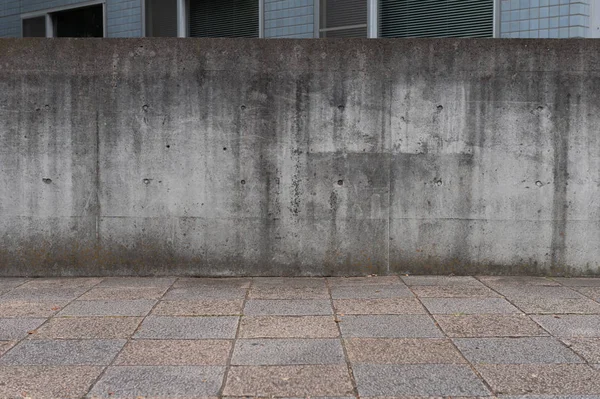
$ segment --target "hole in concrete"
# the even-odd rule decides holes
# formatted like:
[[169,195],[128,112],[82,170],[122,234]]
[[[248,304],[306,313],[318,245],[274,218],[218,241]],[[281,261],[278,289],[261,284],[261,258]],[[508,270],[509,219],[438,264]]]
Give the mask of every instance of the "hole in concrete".
[[52,179],[48,178],[42,178],[42,181],[46,184],[50,184],[52,183]]
[[342,186],[344,182],[342,181],[344,180],[338,180],[337,184],[339,185],[337,186]]
[[442,105],[438,105],[437,108],[438,111],[442,111],[443,110],[443,106]]
[[338,109],[341,111],[343,111],[345,108],[345,106],[343,105],[338,105]]
[[542,187],[543,185],[544,184],[540,181],[536,181],[536,183],[535,183],[537,187]]
[[245,180],[241,180],[241,184],[243,185],[247,182]]
[[166,145],[166,148],[170,148],[170,145]]
[[146,112],[148,111],[149,107],[147,104],[144,104],[142,107],[143,111]]
[[247,109],[246,108],[246,106],[245,105],[241,105],[240,109],[241,108],[243,110]]
[[223,150],[226,151],[227,149],[227,147],[223,147]]
[[147,185],[148,184],[150,183],[150,179],[146,179],[148,178],[144,179],[143,178],[143,183]]

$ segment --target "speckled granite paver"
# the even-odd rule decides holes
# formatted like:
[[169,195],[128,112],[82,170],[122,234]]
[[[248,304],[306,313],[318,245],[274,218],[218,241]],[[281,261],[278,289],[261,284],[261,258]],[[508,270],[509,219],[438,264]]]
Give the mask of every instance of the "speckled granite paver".
[[239,399],[243,397],[272,398],[466,398],[537,399],[600,398],[600,280],[501,276],[403,276],[311,278],[120,278],[0,279],[0,398],[216,398]]

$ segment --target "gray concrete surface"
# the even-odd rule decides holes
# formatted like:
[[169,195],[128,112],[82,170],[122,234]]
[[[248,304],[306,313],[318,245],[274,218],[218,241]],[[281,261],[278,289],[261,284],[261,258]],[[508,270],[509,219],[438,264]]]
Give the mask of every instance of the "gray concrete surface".
[[0,40],[0,276],[119,276],[128,275],[273,276],[304,276],[412,273],[583,275],[600,273],[600,155],[597,127],[600,122],[600,42],[595,40],[366,40],[326,41],[205,39],[59,40]]
[[[507,297],[500,298],[519,310],[515,314],[491,313],[488,306],[473,307],[470,314],[432,314],[426,311],[432,290],[421,296],[421,287],[464,288],[463,298],[440,290],[438,300],[481,300],[480,293],[470,289],[483,287],[494,291],[500,284],[508,293],[517,288],[540,287],[557,290],[564,296],[582,286],[594,286],[594,280],[510,278],[506,279],[409,276],[388,276],[364,278],[305,278],[192,279],[188,278],[100,279],[25,279],[0,296],[0,398],[139,398],[170,399],[255,397],[260,398],[448,398],[595,399],[600,397],[600,324],[593,308],[581,307],[578,314],[549,314]],[[93,316],[65,309],[97,309],[97,301],[85,299],[94,289],[137,289],[164,290],[156,305],[142,316]],[[48,314],[33,297],[15,303],[12,291],[54,286],[72,290],[85,285],[84,291],[71,300],[51,304],[54,311]],[[334,300],[334,287],[362,287],[356,298]],[[230,298],[214,298],[214,288],[244,291],[242,303]],[[196,291],[194,297],[179,302],[169,299],[169,292],[183,288]],[[397,286],[394,298],[372,298],[383,286]],[[139,298],[119,299],[122,308],[138,309]],[[289,299],[291,291],[302,296],[321,295],[322,286],[327,299]],[[336,306],[341,301],[351,301],[358,315],[346,315],[347,307]],[[532,291],[529,300],[548,298],[548,291]],[[251,299],[266,294],[265,287],[273,287],[268,299]],[[414,315],[415,301],[423,312]],[[24,307],[35,311],[23,314]]]

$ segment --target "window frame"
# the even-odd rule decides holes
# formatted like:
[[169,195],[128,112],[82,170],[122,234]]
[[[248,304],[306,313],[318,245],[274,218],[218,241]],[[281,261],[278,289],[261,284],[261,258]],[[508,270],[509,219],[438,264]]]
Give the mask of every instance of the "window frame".
[[97,5],[102,5],[103,18],[103,38],[107,38],[107,17],[106,0],[90,0],[81,3],[39,10],[32,12],[20,14],[21,22],[21,37],[23,37],[23,20],[38,17],[45,17],[46,21],[46,38],[54,38],[55,36],[54,21],[53,14],[59,12],[72,10]]

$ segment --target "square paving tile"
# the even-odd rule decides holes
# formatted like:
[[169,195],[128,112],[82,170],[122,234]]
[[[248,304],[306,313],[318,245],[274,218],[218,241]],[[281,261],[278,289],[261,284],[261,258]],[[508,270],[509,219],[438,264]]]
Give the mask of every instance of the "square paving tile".
[[412,286],[411,289],[417,297],[426,298],[485,298],[500,297],[500,295],[485,286],[481,285],[482,286]]
[[144,316],[148,314],[156,302],[156,300],[118,300],[80,301],[78,300],[71,303],[58,313],[57,317],[68,316]]
[[67,304],[70,302],[66,301],[56,301],[40,302],[21,300],[13,300],[9,301],[0,301],[0,317],[22,317],[45,318],[53,316]]
[[33,339],[108,339],[129,338],[134,332],[142,320],[140,317],[57,317],[51,319],[32,334],[28,336]]
[[162,288],[166,289],[172,285],[176,281],[176,277],[109,277],[103,279],[95,288],[116,288],[120,287],[131,288],[147,287]]
[[44,318],[0,318],[0,340],[19,340],[27,336],[29,332],[36,329],[47,320]]
[[299,315],[329,315],[333,314],[330,300],[257,300],[247,300],[244,310],[244,314],[249,315],[286,315],[290,316]]
[[182,366],[205,365],[225,365],[229,356],[232,345],[231,341],[223,340],[156,340],[133,340],[128,342],[114,363],[116,365],[135,365],[154,366],[163,365]]
[[386,298],[409,297],[414,297],[411,291],[405,285],[395,284],[389,284],[385,285],[375,285],[353,286],[345,286],[331,287],[331,294],[333,299],[369,299]]
[[517,315],[436,315],[435,318],[442,330],[450,337],[508,337],[531,336],[542,336],[549,335],[527,316]]
[[521,313],[518,309],[502,298],[422,298],[421,300],[424,306],[433,314],[500,314]]
[[503,364],[558,363],[582,363],[582,360],[575,353],[564,346],[561,342],[554,338],[550,337],[523,337],[521,338],[472,338],[454,339],[454,343],[467,359],[472,363]]
[[229,371],[223,395],[232,396],[273,397],[271,396],[292,397],[344,396],[353,395],[353,390],[347,365],[305,365],[303,366],[232,366]]
[[361,316],[347,316],[339,317],[342,336],[347,338],[352,337],[396,338],[439,338],[444,337],[442,333],[435,325],[432,319],[426,315],[363,315]]
[[197,300],[195,301],[162,301],[158,303],[151,313],[152,315],[173,316],[202,316],[225,315],[242,315],[243,300]]
[[340,336],[333,316],[246,316],[242,318],[240,329],[240,338],[334,338]]
[[236,342],[231,363],[233,365],[297,365],[320,364],[344,364],[345,362],[343,350],[340,341],[336,339],[241,339]]
[[600,304],[588,298],[573,299],[567,298],[534,298],[520,297],[518,298],[513,298],[512,302],[524,312],[530,314],[600,314]]
[[570,349],[574,351],[586,360],[587,362],[592,363],[600,364],[600,338],[563,338],[562,340]]
[[600,278],[552,278],[556,281],[565,286],[574,287],[600,287]]
[[353,367],[360,396],[471,396],[485,396],[490,395],[489,391],[468,366],[464,365],[431,364],[425,365],[386,365],[360,364]]
[[320,278],[255,278],[249,294],[249,298],[256,299],[329,299],[329,294],[324,279]]
[[600,373],[585,364],[564,364],[542,365],[476,365],[477,370],[496,392],[515,395],[544,395],[600,394]]
[[242,288],[237,288],[201,287],[181,287],[179,288],[171,288],[163,297],[164,300],[175,301],[191,301],[217,299],[231,299],[244,300],[248,289]]
[[465,287],[481,287],[484,285],[473,277],[469,276],[401,276],[401,279],[409,286],[442,286]]
[[215,338],[230,339],[235,337],[238,323],[239,317],[235,316],[199,317],[178,317],[156,316],[148,316],[144,321],[135,335],[135,338],[158,339],[204,339]]
[[560,337],[600,337],[600,315],[542,315],[538,316],[532,316],[533,319],[552,334],[552,335]]
[[350,362],[355,363],[388,364],[423,364],[427,363],[436,364],[443,364],[448,363],[452,364],[461,363],[467,363],[449,339],[384,339],[362,338],[345,339],[345,346]]
[[149,300],[161,298],[166,291],[166,287],[103,287],[99,288],[93,288],[77,299],[80,300],[140,300],[144,299]]
[[334,300],[334,305],[338,314],[366,314],[370,314],[374,315],[379,314],[426,314],[426,311],[419,301],[413,298],[384,298],[382,299],[344,299]]
[[113,366],[108,368],[101,378],[94,386],[87,397],[92,398],[145,398],[149,397],[154,399],[163,398],[180,398],[187,397],[194,398],[212,396],[217,396],[222,383],[225,367],[221,366]]
[[125,344],[127,340],[25,340],[20,343],[0,359],[0,364],[17,366],[22,365],[47,365],[51,366],[66,365],[108,365]]
[[92,383],[102,372],[103,367],[93,366],[0,366],[0,397],[13,399],[14,398],[57,399],[79,399],[84,396]]

